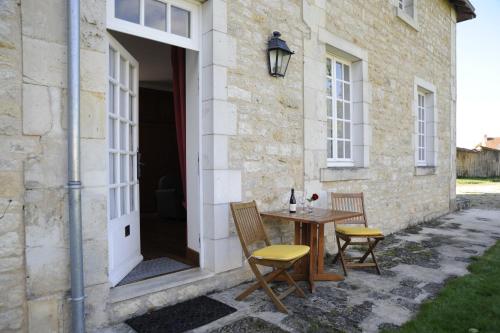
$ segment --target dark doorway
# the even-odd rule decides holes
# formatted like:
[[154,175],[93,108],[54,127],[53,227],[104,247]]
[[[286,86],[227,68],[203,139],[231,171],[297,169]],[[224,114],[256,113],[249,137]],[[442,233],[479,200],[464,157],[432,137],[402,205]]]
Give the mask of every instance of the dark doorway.
[[139,177],[140,185],[141,241],[141,251],[145,261],[167,256],[180,261],[186,262],[187,236],[186,211],[182,203],[183,197],[177,147],[172,93],[168,91],[141,87],[139,91],[139,135],[140,171]]

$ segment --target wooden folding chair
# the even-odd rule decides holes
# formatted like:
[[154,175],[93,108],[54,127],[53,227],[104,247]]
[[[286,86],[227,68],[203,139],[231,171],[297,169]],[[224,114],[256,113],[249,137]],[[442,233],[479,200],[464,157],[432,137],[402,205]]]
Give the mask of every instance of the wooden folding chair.
[[[304,293],[289,274],[286,270],[293,266],[295,262],[309,253],[310,247],[303,245],[271,245],[264,229],[264,226],[255,201],[245,203],[230,203],[231,210],[243,251],[253,272],[256,276],[257,282],[235,298],[240,301],[244,299],[257,289],[262,288],[271,299],[280,312],[289,313],[281,301],[283,299],[295,291],[298,296],[305,297]],[[276,295],[269,286],[268,284],[282,274],[290,287],[280,295]],[[257,266],[258,265],[273,267],[273,271],[263,277]],[[250,253],[249,247],[257,243],[263,242],[265,246]]]
[[[335,222],[335,228],[336,240],[338,248],[338,252],[333,261],[334,264],[340,258],[341,263],[345,276],[347,276],[347,268],[353,268],[374,267],[380,276],[380,270],[374,253],[374,249],[379,241],[383,240],[384,236],[381,230],[376,228],[369,228],[367,222],[365,210],[363,193],[332,193],[331,197],[332,201],[332,207],[334,210],[359,212],[364,214],[361,216],[340,221]],[[347,247],[352,245],[366,245],[369,247],[361,257],[347,257],[346,252]],[[373,262],[364,262],[370,254]],[[353,241],[353,238],[363,240]],[[340,240],[344,242],[342,246]]]

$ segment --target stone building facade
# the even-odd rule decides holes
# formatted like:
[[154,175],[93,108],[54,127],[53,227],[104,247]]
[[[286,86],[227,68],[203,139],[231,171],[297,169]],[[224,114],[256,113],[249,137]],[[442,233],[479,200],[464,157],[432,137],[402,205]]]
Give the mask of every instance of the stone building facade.
[[[108,275],[108,182],[106,113],[108,32],[106,0],[81,0],[81,96],[82,202],[86,321],[89,332],[149,310],[240,283],[252,277],[243,260],[240,247],[229,215],[228,202],[255,199],[262,210],[284,208],[291,188],[320,195],[320,206],[328,206],[328,192],[364,191],[369,222],[388,233],[449,212],[455,200],[456,23],[474,17],[474,9],[467,0],[370,1],[320,0],[230,0],[186,1],[197,8],[199,19],[197,61],[200,81],[199,126],[199,211],[194,220],[200,227],[191,241],[200,258],[200,269],[192,274],[160,277],[144,284],[111,288]],[[70,332],[68,215],[66,183],[67,179],[66,113],[67,71],[66,0],[5,0],[0,3],[0,213],[0,267],[0,332]],[[351,161],[336,161],[327,143],[329,127],[328,104],[335,99],[328,87],[327,60],[335,67],[338,61],[349,66],[351,95],[344,105],[351,104]],[[279,30],[294,53],[284,79],[273,78],[267,73],[266,44],[273,30]],[[275,241],[290,241],[291,227],[268,220],[267,225]],[[420,106],[425,112],[426,133],[420,133]],[[334,251],[332,229],[328,229],[327,251]],[[419,154],[420,136],[427,142],[425,156]]]

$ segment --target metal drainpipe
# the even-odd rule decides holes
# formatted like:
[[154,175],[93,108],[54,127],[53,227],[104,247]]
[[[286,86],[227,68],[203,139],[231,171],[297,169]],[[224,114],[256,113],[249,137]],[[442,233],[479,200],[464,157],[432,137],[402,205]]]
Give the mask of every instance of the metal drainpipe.
[[84,307],[84,287],[81,207],[80,153],[80,33],[80,0],[68,0],[68,33],[67,37],[68,43],[68,127],[67,131],[68,143],[68,187],[69,221],[70,260],[71,272],[71,296],[72,322],[72,332],[81,333],[85,332]]

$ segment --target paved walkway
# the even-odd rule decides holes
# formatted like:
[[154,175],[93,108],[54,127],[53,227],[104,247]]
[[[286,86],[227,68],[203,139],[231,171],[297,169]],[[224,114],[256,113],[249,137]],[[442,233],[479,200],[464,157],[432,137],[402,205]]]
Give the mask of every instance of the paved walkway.
[[[405,229],[386,238],[378,252],[378,257],[383,271],[380,277],[371,270],[351,270],[347,279],[342,282],[319,282],[315,294],[308,293],[305,300],[292,295],[283,301],[292,314],[287,315],[277,312],[265,294],[259,290],[240,303],[233,298],[249,285],[243,285],[209,296],[239,309],[235,313],[198,329],[192,332],[376,332],[382,328],[398,326],[412,317],[417,311],[420,303],[436,295],[443,286],[447,279],[467,274],[467,267],[471,256],[480,255],[500,238],[500,211],[490,210],[471,209],[448,215],[434,221]],[[273,288],[281,290],[287,286],[279,284]],[[331,268],[338,270],[339,266]]]
[[457,198],[465,198],[471,201],[471,208],[490,209],[500,210],[500,182],[489,182],[491,183],[473,184],[469,184],[457,185]]

